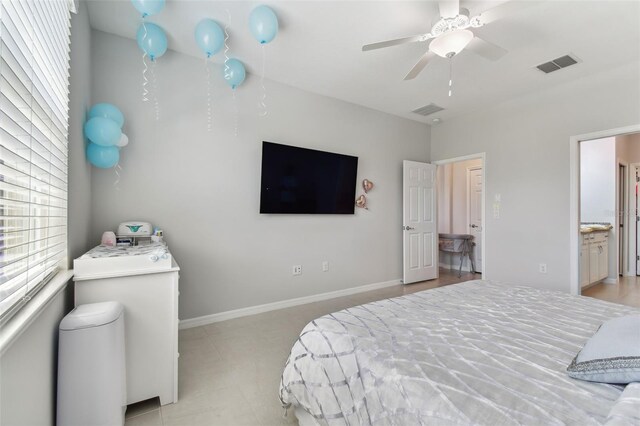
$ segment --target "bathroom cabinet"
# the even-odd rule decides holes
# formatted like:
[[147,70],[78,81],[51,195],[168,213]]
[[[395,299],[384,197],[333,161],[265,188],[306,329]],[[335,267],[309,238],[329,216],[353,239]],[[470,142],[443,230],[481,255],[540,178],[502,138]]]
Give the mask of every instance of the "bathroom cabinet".
[[580,279],[582,288],[599,282],[607,278],[609,273],[608,268],[609,260],[608,256],[609,252],[608,246],[609,242],[609,231],[595,231],[581,234],[580,271]]

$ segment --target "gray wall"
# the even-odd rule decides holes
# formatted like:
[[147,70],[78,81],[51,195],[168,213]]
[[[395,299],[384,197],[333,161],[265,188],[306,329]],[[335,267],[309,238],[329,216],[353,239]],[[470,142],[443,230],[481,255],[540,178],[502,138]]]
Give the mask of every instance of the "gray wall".
[[24,331],[0,356],[0,423],[4,426],[36,426],[55,425],[57,373],[57,357],[58,325],[63,316],[70,310],[71,302],[69,295],[70,285],[58,293],[47,306]]
[[[58,293],[12,344],[0,354],[0,424],[8,426],[26,425],[30,426],[55,425],[55,416],[57,373],[57,333],[59,321],[72,307],[72,283]],[[87,248],[90,214],[90,171],[84,160],[84,145],[82,135],[82,125],[90,97],[90,66],[91,32],[85,3],[81,1],[79,13],[72,15],[71,46],[69,143],[69,250],[71,258],[82,253]]]
[[79,13],[72,16],[70,87],[69,147],[68,157],[69,167],[68,186],[69,194],[68,217],[68,243],[69,263],[72,268],[72,260],[86,252],[91,247],[90,243],[91,193],[91,167],[85,158],[85,142],[83,134],[83,125],[88,111],[91,105],[91,30],[89,23],[87,5],[81,0]]
[[[119,222],[127,220],[147,220],[163,228],[172,252],[181,266],[180,317],[184,319],[293,298],[401,278],[401,168],[403,159],[425,161],[429,159],[429,126],[333,99],[316,95],[266,80],[268,113],[267,118],[258,118],[259,78],[250,75],[236,94],[238,117],[238,135],[234,136],[235,122],[233,92],[223,83],[221,67],[213,68],[213,131],[207,132],[204,60],[170,51],[158,61],[156,69],[160,120],[156,122],[153,102],[143,103],[141,99],[142,70],[141,55],[134,41],[93,31],[93,102],[114,102],[125,114],[124,132],[129,136],[129,146],[122,150],[120,183],[116,186],[114,170],[92,170],[92,237],[95,244],[104,230],[113,230]],[[277,142],[359,156],[358,179],[368,178],[377,185],[369,196],[371,210],[345,216],[293,215],[259,215],[261,140]],[[303,266],[302,276],[292,277],[291,270],[296,263]],[[321,272],[321,263],[325,259],[331,264],[328,272]]]
[[[432,161],[486,151],[486,248],[485,257],[487,278],[570,292],[569,273],[569,140],[571,136],[636,124],[640,121],[640,103],[638,82],[639,66],[634,64],[611,70],[497,105],[469,115],[450,120],[432,128]],[[501,214],[499,219],[493,218],[493,204],[496,194],[501,194]],[[538,273],[538,263],[548,263],[548,274]]]

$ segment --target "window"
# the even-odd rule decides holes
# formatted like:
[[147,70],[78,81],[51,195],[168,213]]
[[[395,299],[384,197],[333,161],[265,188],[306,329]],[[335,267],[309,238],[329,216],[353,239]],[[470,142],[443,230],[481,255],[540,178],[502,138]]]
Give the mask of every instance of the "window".
[[68,0],[0,0],[0,272],[0,320],[7,318],[25,303],[65,264],[67,255],[67,147],[69,96],[70,14],[74,4]]

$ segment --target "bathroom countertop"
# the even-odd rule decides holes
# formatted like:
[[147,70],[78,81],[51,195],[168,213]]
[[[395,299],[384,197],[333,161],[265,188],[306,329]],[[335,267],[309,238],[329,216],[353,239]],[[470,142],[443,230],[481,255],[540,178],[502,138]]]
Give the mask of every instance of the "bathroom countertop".
[[614,227],[610,224],[605,225],[601,224],[596,224],[592,225],[588,224],[583,224],[580,228],[580,232],[581,234],[585,234],[599,232],[608,232]]

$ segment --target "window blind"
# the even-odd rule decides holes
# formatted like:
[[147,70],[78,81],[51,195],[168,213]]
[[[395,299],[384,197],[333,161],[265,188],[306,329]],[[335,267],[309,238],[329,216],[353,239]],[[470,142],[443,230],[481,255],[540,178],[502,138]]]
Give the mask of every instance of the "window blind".
[[70,15],[73,4],[68,0],[0,0],[0,272],[0,320],[5,319],[27,302],[66,262],[67,250],[67,148],[69,99]]

